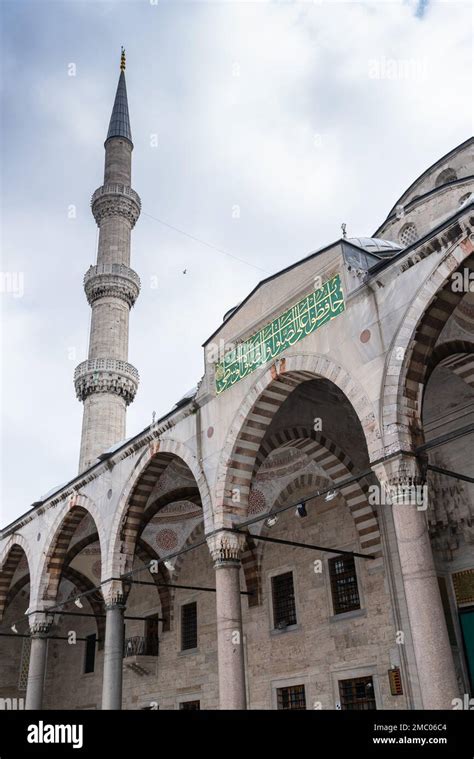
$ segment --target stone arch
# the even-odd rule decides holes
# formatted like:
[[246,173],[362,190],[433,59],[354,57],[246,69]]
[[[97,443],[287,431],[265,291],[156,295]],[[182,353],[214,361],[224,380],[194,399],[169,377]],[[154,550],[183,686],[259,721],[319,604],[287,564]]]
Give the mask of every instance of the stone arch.
[[[339,388],[351,404],[360,421],[371,459],[379,459],[381,452],[379,427],[371,404],[362,387],[343,367],[325,356],[313,355],[298,355],[280,359],[263,372],[247,393],[233,421],[224,446],[219,465],[216,487],[217,502],[223,509],[224,519],[230,522],[233,514],[246,515],[249,491],[256,456],[270,422],[283,403],[297,386],[306,381],[317,378],[327,379]],[[240,500],[237,507],[232,497],[237,488]]]
[[436,346],[431,355],[426,370],[426,374],[424,382],[425,387],[434,369],[439,365],[445,366],[458,376],[471,387],[474,388],[474,342],[462,340],[451,340],[441,343]]
[[466,293],[453,291],[451,278],[455,272],[463,275],[463,270],[474,271],[474,245],[471,239],[466,237],[448,254],[421,286],[413,302],[406,312],[398,331],[394,337],[391,349],[387,357],[384,374],[381,413],[383,422],[384,452],[390,454],[402,450],[413,450],[423,442],[421,415],[421,397],[431,354],[446,322]]
[[22,535],[17,534],[10,537],[3,549],[0,558],[0,620],[2,619],[6,607],[12,579],[20,561],[25,556],[28,568],[27,576],[30,583],[30,604],[31,602],[31,597],[32,579],[31,575],[32,567],[32,558],[28,542]]
[[270,513],[279,509],[284,505],[288,498],[292,497],[296,493],[301,493],[302,490],[324,486],[325,482],[324,478],[314,473],[303,473],[298,475],[289,483],[284,486],[275,500]]
[[[280,449],[295,448],[306,454],[309,459],[321,467],[327,477],[335,486],[353,476],[354,465],[350,458],[334,443],[320,433],[300,427],[294,427],[278,432],[263,443],[257,457],[257,462],[260,466],[263,461],[272,451]],[[374,555],[377,559],[381,559],[382,555],[381,536],[376,508],[367,499],[368,483],[364,478],[337,489],[345,499],[348,508],[353,517],[362,550]]]
[[65,566],[71,540],[74,533],[81,520],[87,515],[91,517],[95,525],[99,544],[102,564],[104,559],[105,534],[102,517],[94,502],[85,495],[78,494],[71,497],[67,502],[66,507],[60,511],[50,531],[50,538],[45,550],[45,556],[39,576],[39,583],[38,596],[39,600],[55,600],[58,590],[63,570]]
[[131,569],[137,538],[139,533],[146,504],[159,477],[173,460],[182,460],[193,476],[198,490],[203,511],[203,518],[207,531],[212,529],[213,519],[211,498],[205,477],[195,457],[185,445],[173,440],[168,439],[151,442],[137,462],[133,472],[121,496],[112,524],[110,549],[106,564],[103,568],[103,578],[118,577],[124,572]]

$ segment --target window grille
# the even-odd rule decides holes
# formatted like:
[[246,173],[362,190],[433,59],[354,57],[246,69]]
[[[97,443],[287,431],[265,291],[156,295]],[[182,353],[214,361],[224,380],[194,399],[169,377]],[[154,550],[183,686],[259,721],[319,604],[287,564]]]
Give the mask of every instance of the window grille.
[[339,680],[339,690],[342,710],[376,710],[376,705],[372,677],[369,676],[344,680]]
[[402,245],[406,247],[416,242],[418,238],[417,230],[415,224],[411,223],[407,223],[401,228],[399,235],[399,239]]
[[197,648],[197,605],[195,601],[184,605],[181,608],[181,650],[187,650]]
[[338,614],[354,610],[360,608],[360,600],[355,566],[354,557],[350,556],[338,556],[329,560],[329,567],[334,613]]
[[277,706],[278,710],[306,710],[305,688],[304,685],[297,685],[278,689],[277,690]]
[[272,589],[273,609],[274,625],[275,629],[282,629],[297,623],[293,575],[292,571],[272,577]]

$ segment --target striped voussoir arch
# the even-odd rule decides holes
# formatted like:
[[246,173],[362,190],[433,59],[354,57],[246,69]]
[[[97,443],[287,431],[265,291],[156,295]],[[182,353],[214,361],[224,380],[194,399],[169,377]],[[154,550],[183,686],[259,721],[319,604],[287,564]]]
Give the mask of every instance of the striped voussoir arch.
[[448,368],[467,384],[474,388],[474,343],[468,341],[456,340],[451,340],[437,345],[432,353],[428,367],[425,382],[426,384],[434,368],[439,365],[444,366]]
[[[197,487],[179,487],[168,492],[158,497],[145,509],[145,505],[152,490],[155,484],[148,481],[146,486],[148,489],[148,496],[145,496],[145,500],[138,501],[133,500],[133,493],[130,502],[130,512],[125,514],[123,526],[121,534],[122,544],[122,552],[127,558],[127,566],[131,565],[138,539],[142,534],[149,521],[164,507],[176,501],[187,500],[202,506],[200,493]],[[145,488],[140,488],[140,499],[145,495]]]
[[[6,606],[12,579],[20,561],[26,555],[24,550],[20,545],[15,543],[12,546],[8,552],[0,572],[0,619],[2,619]],[[27,574],[28,580],[29,578],[29,574]]]
[[151,459],[137,481],[130,495],[127,509],[124,515],[120,531],[120,536],[122,543],[122,552],[133,561],[133,556],[138,535],[141,529],[145,507],[152,491],[158,481],[174,457],[170,454],[165,453],[163,454],[158,454]]
[[[437,291],[430,301],[417,325],[405,355],[404,369],[402,373],[401,394],[399,406],[403,424],[414,432],[414,444],[422,443],[421,409],[419,408],[420,388],[425,384],[432,354],[435,349],[436,343],[445,325],[464,296],[464,291],[459,292],[453,288],[453,281],[450,277],[442,288]],[[457,270],[461,274],[465,269],[469,272],[474,272],[474,255],[470,254]],[[416,419],[417,425],[413,425]]]
[[74,505],[66,515],[58,529],[56,539],[53,541],[47,561],[47,586],[44,595],[44,599],[54,600],[56,597],[67,554],[72,537],[76,529],[83,518],[90,515],[86,508],[78,505]]
[[[355,474],[353,461],[332,441],[320,433],[300,427],[293,427],[274,434],[263,442],[257,458],[259,467],[272,451],[293,448],[297,449],[305,454],[310,461],[314,461],[324,472],[328,479],[336,485],[346,480]],[[372,554],[379,560],[382,556],[381,537],[376,510],[368,501],[367,494],[369,483],[362,478],[343,487],[337,488],[344,498],[355,523],[362,550]],[[297,477],[290,486],[299,481]],[[371,566],[376,564],[372,561]]]
[[[302,493],[302,491],[310,489],[310,488],[315,490],[324,488],[327,484],[327,480],[324,478],[314,473],[304,473],[296,476],[295,479],[286,485],[279,494],[272,507],[272,511],[276,511],[281,507],[285,505],[288,500],[292,498],[297,499]],[[267,532],[269,528],[264,525],[263,529]]]
[[224,508],[234,514],[237,506],[232,497],[234,488],[240,491],[241,501],[248,498],[254,468],[255,458],[258,453],[263,438],[274,416],[296,387],[302,383],[315,378],[315,373],[307,371],[292,371],[291,373],[278,375],[263,392],[248,415],[242,429],[227,468],[228,474],[229,488],[225,491],[223,500]]

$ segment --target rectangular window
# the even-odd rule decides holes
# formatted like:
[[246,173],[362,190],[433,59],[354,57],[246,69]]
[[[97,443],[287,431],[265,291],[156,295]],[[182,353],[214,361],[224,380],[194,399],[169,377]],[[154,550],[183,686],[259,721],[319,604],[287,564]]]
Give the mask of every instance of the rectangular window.
[[295,625],[297,621],[293,577],[292,571],[272,577],[273,620],[275,629],[284,629],[291,625]]
[[193,700],[191,701],[181,702],[179,705],[179,710],[200,710],[200,701],[198,700]]
[[277,710],[306,710],[305,688],[303,684],[294,686],[277,689]]
[[338,556],[329,560],[329,567],[334,613],[338,614],[358,609],[360,608],[360,602],[354,558],[353,556]]
[[371,676],[342,680],[339,681],[339,690],[342,710],[375,710],[376,706],[373,683]]
[[94,672],[95,664],[96,642],[96,634],[93,634],[86,636],[85,661],[84,664],[84,673],[89,673]]
[[181,608],[181,650],[197,649],[197,605],[195,601],[184,605]]

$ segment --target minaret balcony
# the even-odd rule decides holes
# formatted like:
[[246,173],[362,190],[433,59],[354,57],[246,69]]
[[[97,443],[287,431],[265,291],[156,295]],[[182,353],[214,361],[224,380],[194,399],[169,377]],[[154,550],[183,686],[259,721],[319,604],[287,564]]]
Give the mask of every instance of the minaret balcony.
[[111,184],[106,184],[96,190],[92,196],[91,201],[92,212],[98,226],[104,218],[118,215],[126,218],[130,223],[133,228],[140,215],[141,207],[141,201],[139,195],[129,186],[112,182]]
[[74,374],[74,381],[77,398],[82,402],[90,395],[94,393],[112,393],[124,398],[127,406],[133,401],[139,384],[139,374],[136,368],[127,362],[116,359],[97,358],[87,360],[78,365]]
[[90,267],[84,277],[84,288],[89,305],[91,305],[97,300],[104,297],[115,297],[124,300],[131,308],[134,304],[140,292],[140,279],[137,273],[130,268],[122,264],[110,263],[106,263]]

